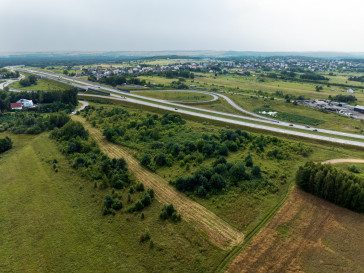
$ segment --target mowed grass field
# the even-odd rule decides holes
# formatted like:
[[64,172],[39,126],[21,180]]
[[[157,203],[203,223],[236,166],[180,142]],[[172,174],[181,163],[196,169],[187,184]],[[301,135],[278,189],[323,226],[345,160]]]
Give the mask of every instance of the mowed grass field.
[[239,254],[226,272],[335,272],[364,272],[364,261],[362,257],[364,250],[363,238],[364,234],[364,216],[360,214],[341,208],[307,193],[294,189],[286,203],[268,225],[257,235],[246,249]]
[[[69,163],[59,151],[56,143],[49,139],[47,133],[38,136],[10,135],[14,143],[13,149],[1,155],[0,162],[0,254],[0,272],[172,272],[211,272],[222,259],[226,252],[211,244],[203,233],[196,232],[195,228],[184,220],[180,223],[158,220],[162,204],[155,200],[151,206],[144,210],[145,220],[141,219],[140,214],[119,213],[115,216],[102,216],[102,206],[103,198],[107,191],[95,190],[92,183],[79,176],[75,169],[70,168]],[[151,248],[149,242],[140,243],[139,236],[148,227],[152,238],[155,247]],[[58,160],[57,166],[58,172],[54,172],[52,160]],[[5,137],[3,132],[0,137]]]
[[207,101],[212,99],[214,98],[210,95],[206,94],[189,92],[177,91],[132,91],[131,93],[147,97],[165,100],[174,101]]
[[45,79],[38,79],[37,83],[38,84],[25,87],[24,87],[21,85],[20,85],[19,81],[15,82],[10,85],[10,88],[26,90],[37,91],[47,91],[62,90],[66,90],[70,88],[70,86],[63,83],[44,78]]

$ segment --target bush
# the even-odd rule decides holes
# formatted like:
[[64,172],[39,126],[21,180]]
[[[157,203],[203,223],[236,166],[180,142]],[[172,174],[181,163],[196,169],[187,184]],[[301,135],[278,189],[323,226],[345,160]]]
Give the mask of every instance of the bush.
[[144,184],[142,183],[138,183],[136,187],[136,190],[140,192],[144,191],[145,189]]
[[245,167],[243,163],[241,162],[239,162],[237,163],[231,167],[230,171],[229,171],[231,182],[235,184],[236,185],[240,182],[244,180],[246,176],[245,169]]
[[111,196],[107,195],[105,196],[104,207],[108,209],[111,208],[114,202],[113,198]]
[[159,166],[165,166],[167,163],[167,158],[165,154],[163,153],[161,153],[157,155],[154,160],[155,160],[156,164]]
[[253,165],[253,160],[251,154],[249,153],[247,157],[245,159],[245,165],[248,167],[252,167]]
[[148,167],[150,165],[151,161],[151,156],[149,154],[145,154],[145,156],[144,154],[140,161],[141,165],[146,166],[144,167]]
[[0,140],[0,153],[2,153],[6,151],[11,149],[12,148],[12,144],[13,144],[10,138],[6,136],[5,138],[1,139]]
[[117,199],[117,201],[116,199],[112,205],[112,207],[114,210],[118,210],[122,209],[123,205],[121,200]]
[[356,165],[353,165],[349,166],[348,170],[354,173],[361,173],[361,169],[357,166]]
[[151,239],[151,237],[150,232],[148,228],[146,228],[142,234],[140,236],[140,242],[142,243],[147,241]]
[[261,170],[259,166],[254,166],[252,170],[252,175],[256,177],[261,177]]
[[177,212],[174,207],[173,204],[168,204],[170,205],[165,206],[167,205],[164,206],[160,214],[160,218],[163,220],[170,218],[175,222],[180,221],[181,219],[181,215],[179,214],[177,214]]

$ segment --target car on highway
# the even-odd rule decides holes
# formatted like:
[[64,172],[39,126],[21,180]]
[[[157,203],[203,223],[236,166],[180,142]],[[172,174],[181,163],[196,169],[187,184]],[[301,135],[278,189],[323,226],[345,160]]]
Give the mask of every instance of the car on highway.
[[310,126],[305,126],[306,128],[310,128]]
[[174,110],[178,110],[176,107]]
[[318,130],[317,129],[313,129],[313,131],[317,132]]
[[291,125],[291,127],[295,125],[291,124],[289,124],[290,127]]

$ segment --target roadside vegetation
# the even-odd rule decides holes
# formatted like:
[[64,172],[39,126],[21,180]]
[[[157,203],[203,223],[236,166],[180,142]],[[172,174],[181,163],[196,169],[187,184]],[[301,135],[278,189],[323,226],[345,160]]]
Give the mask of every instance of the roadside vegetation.
[[17,82],[12,83],[8,86],[11,88],[23,90],[38,91],[47,91],[66,90],[70,88],[67,84],[61,83],[50,79],[44,78],[39,78],[36,76],[29,74],[23,73],[27,76],[25,78]]

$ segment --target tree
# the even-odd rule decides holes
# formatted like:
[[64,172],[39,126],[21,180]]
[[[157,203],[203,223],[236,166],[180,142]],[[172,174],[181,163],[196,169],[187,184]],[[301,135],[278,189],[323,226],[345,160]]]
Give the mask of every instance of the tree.
[[145,167],[149,166],[149,165],[151,162],[151,156],[148,154],[144,154],[140,161],[141,165],[145,166]]
[[167,158],[165,154],[163,153],[161,153],[157,155],[154,160],[155,160],[156,164],[159,166],[165,166],[167,163]]
[[105,197],[104,206],[109,209],[110,208],[111,208],[114,202],[113,198],[111,196],[107,195]]
[[245,171],[245,167],[243,163],[242,162],[238,162],[232,167],[231,168],[229,172],[230,176],[230,181],[236,185],[239,183],[237,182],[243,181],[246,175]]
[[253,165],[253,160],[251,154],[249,153],[247,157],[245,159],[245,165],[248,167],[252,167]]
[[0,140],[0,153],[2,153],[6,151],[11,149],[12,148],[12,144],[13,144],[10,138],[6,136],[5,138],[1,139]]
[[260,177],[261,175],[261,170],[259,166],[254,166],[252,170],[252,175],[256,177]]
[[226,186],[226,182],[224,180],[222,176],[216,173],[211,177],[211,178],[209,182],[212,188],[219,190],[220,190]]

